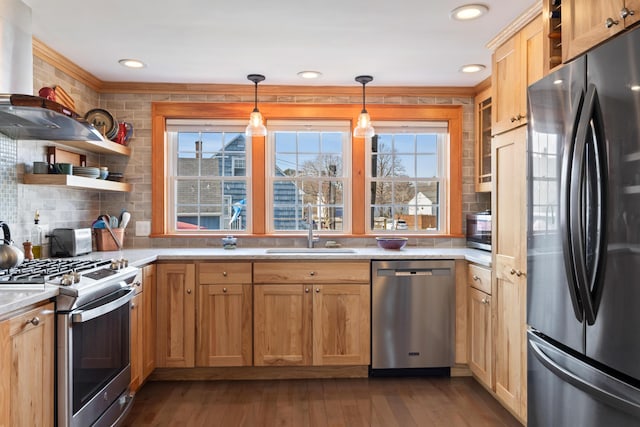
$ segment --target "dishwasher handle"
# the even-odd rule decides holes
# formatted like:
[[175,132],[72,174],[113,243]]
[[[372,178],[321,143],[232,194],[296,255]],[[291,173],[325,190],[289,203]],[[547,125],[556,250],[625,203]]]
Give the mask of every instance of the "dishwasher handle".
[[399,277],[432,276],[447,276],[451,275],[451,269],[447,268],[410,268],[406,269],[377,269],[377,276],[384,276],[388,277],[392,276]]

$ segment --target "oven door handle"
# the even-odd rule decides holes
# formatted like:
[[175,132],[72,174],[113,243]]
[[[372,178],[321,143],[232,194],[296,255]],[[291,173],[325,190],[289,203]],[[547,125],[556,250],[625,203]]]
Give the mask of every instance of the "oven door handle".
[[72,323],[82,323],[103,315],[115,310],[130,302],[134,295],[135,289],[129,288],[125,294],[118,298],[103,305],[87,310],[78,310],[73,312],[71,317],[72,319]]

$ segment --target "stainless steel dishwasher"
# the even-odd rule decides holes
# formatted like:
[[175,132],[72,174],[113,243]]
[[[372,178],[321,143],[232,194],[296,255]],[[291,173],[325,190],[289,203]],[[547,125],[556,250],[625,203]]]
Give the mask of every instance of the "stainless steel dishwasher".
[[416,373],[420,370],[449,375],[454,359],[455,287],[455,262],[451,260],[406,260],[401,261],[372,261],[372,375],[381,374],[400,374],[402,369]]

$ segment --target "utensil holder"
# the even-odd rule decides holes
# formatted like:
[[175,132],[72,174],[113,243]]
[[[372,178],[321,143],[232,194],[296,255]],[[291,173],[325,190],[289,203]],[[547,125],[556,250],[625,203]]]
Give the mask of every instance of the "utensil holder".
[[[119,250],[118,246],[113,237],[107,229],[93,229],[93,231],[96,249],[98,251],[115,251]],[[120,228],[113,228],[112,230],[115,236],[118,240],[120,242],[120,246],[123,246],[124,238],[124,229]]]

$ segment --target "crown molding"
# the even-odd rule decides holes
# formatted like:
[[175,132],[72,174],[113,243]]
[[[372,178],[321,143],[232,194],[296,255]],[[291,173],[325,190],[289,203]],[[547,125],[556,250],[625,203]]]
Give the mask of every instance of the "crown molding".
[[493,51],[509,39],[530,22],[542,13],[542,1],[537,1],[513,21],[499,32],[495,37],[488,42],[486,46],[489,50]]

